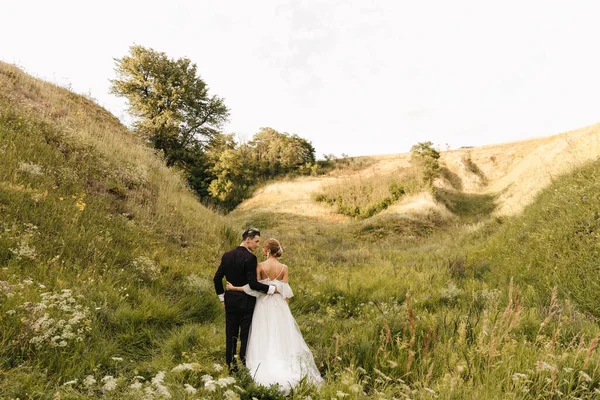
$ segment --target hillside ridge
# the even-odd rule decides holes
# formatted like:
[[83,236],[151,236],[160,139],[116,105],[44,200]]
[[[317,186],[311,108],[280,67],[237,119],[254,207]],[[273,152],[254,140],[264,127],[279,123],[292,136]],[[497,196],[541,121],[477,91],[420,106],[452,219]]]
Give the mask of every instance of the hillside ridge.
[[[600,157],[600,123],[550,136],[469,148],[441,151],[440,165],[448,170],[453,182],[441,176],[435,183],[436,187],[451,189],[467,194],[496,195],[494,215],[503,216],[519,214],[531,202],[539,192],[550,184],[559,176]],[[315,201],[314,196],[330,185],[338,184],[344,180],[367,180],[375,176],[401,176],[410,166],[410,152],[377,156],[356,157],[360,160],[369,160],[366,167],[360,170],[338,171],[321,177],[301,177],[281,182],[274,182],[256,191],[253,197],[238,206],[236,213],[243,213],[255,209],[283,212],[336,222],[348,221],[347,217],[338,214],[333,207]],[[424,193],[418,196],[407,196],[389,208],[386,212],[409,215],[433,210],[448,215],[443,205]]]

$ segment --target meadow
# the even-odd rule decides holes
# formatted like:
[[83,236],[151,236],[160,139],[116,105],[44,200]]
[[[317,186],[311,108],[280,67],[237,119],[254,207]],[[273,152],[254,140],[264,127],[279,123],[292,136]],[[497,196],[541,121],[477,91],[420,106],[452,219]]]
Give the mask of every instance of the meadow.
[[[289,303],[326,383],[319,389],[304,383],[291,392],[288,399],[497,399],[600,398],[599,310],[600,220],[600,161],[591,161],[556,178],[519,215],[493,216],[493,198],[482,196],[461,197],[449,190],[437,194],[456,215],[451,220],[431,212],[418,217],[384,214],[336,222],[273,210],[242,208],[224,216],[202,206],[185,186],[181,177],[164,166],[163,160],[103,109],[89,99],[31,77],[11,65],[0,63],[0,344],[0,398],[70,399],[91,398],[122,399],[164,398],[187,399],[285,399],[276,389],[256,387],[243,372],[230,377],[224,367],[224,317],[211,283],[221,253],[238,244],[238,234],[249,224],[282,241],[295,296]],[[387,196],[385,190],[373,198],[357,198],[363,204]]]

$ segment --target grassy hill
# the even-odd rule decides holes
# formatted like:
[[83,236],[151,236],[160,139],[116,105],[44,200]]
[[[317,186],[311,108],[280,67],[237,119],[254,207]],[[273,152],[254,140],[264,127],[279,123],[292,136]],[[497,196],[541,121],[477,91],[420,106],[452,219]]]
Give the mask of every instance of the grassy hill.
[[[418,217],[432,213],[447,221],[471,222],[493,215],[503,216],[520,214],[540,191],[554,182],[557,177],[600,157],[600,124],[556,135],[517,142],[446,151],[441,151],[441,175],[434,183],[435,191],[429,194],[418,184],[408,153],[354,158],[355,167],[342,169],[321,177],[305,177],[271,184],[257,191],[253,198],[240,205],[238,210],[274,209],[283,212],[341,222],[348,221],[348,215],[360,218],[370,217],[385,210],[385,214],[404,217]],[[398,186],[406,190],[397,202],[394,192]]]
[[[159,371],[158,367],[185,360],[180,348],[183,341],[200,341],[216,334],[212,323],[221,317],[220,305],[214,301],[212,274],[221,252],[237,241],[230,223],[201,205],[185,187],[181,178],[163,166],[163,162],[139,139],[135,137],[110,114],[87,99],[56,86],[32,78],[12,66],[0,63],[0,304],[0,398],[43,398],[52,395],[65,382],[91,375],[97,377],[98,388],[102,377],[128,371]],[[221,358],[218,349],[204,349],[197,357]]]
[[[530,174],[516,154],[527,156],[526,143],[485,155],[472,148],[470,157],[486,180],[469,168],[465,150],[445,154],[446,180],[439,183],[443,199],[419,192],[369,219],[355,220],[339,215],[331,207],[315,202],[311,194],[341,180],[353,181],[349,172],[270,185],[227,217],[217,215],[196,202],[177,175],[111,115],[84,97],[32,78],[12,66],[0,64],[0,398],[78,399],[83,398],[139,399],[144,398],[282,398],[276,392],[257,388],[243,374],[228,382],[222,366],[224,355],[224,320],[210,281],[222,252],[237,243],[236,232],[250,224],[263,229],[263,236],[281,239],[294,293],[290,306],[326,380],[321,390],[301,385],[289,398],[386,399],[502,399],[597,398],[600,391],[598,266],[600,262],[600,163],[589,156],[584,164],[549,164],[548,168],[570,167],[552,174],[549,183],[538,187],[520,211],[493,214],[489,206],[490,189],[521,164],[521,177]],[[355,177],[397,172],[402,156],[377,159]],[[492,154],[505,171],[490,169]],[[494,196],[513,193],[515,182]],[[454,159],[467,165],[463,170],[451,166]]]

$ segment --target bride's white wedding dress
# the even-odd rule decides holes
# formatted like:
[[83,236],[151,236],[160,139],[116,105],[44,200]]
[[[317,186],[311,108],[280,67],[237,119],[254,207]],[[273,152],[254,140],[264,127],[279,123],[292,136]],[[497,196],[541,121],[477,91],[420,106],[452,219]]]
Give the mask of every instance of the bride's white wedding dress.
[[278,383],[286,392],[306,376],[308,381],[315,384],[321,384],[323,380],[315,364],[312,353],[306,344],[295,320],[285,299],[294,296],[290,284],[267,278],[259,281],[268,285],[275,285],[279,293],[268,295],[250,289],[248,285],[244,286],[244,290],[247,294],[257,297],[257,299],[250,331],[246,356],[246,364],[255,382],[261,385],[268,386]]

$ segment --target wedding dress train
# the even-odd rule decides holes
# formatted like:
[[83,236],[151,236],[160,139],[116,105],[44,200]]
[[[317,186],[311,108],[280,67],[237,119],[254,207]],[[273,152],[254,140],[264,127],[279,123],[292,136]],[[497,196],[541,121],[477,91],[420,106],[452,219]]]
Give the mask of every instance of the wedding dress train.
[[295,320],[285,299],[294,296],[290,285],[280,281],[267,278],[259,281],[263,283],[276,286],[279,293],[268,295],[250,289],[248,285],[243,288],[247,294],[257,297],[250,332],[246,356],[246,364],[255,382],[261,385],[268,386],[278,383],[286,392],[305,377],[309,382],[320,385],[323,380],[315,364],[312,353],[306,344]]

